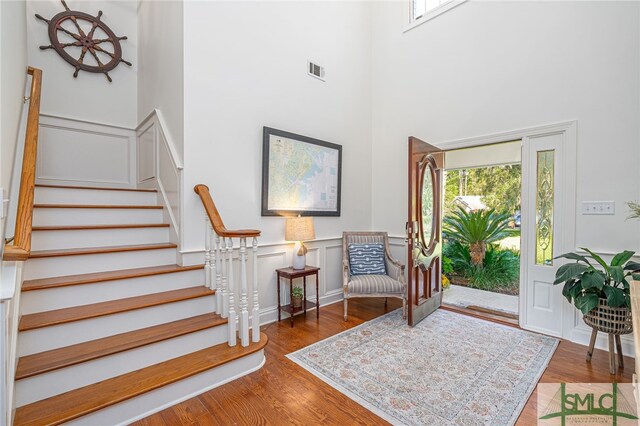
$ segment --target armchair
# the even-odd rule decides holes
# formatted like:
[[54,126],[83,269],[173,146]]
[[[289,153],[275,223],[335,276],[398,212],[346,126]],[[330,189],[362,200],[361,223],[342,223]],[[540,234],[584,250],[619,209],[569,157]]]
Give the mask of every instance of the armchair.
[[[407,285],[404,276],[404,265],[391,256],[387,232],[343,232],[343,280],[344,302],[344,318],[346,322],[348,315],[348,299],[356,297],[384,297],[386,302],[386,298],[393,297],[402,299],[403,305],[403,317],[406,317]],[[349,244],[366,244],[368,243],[380,243],[384,245],[386,275],[351,275],[351,269],[349,261]]]

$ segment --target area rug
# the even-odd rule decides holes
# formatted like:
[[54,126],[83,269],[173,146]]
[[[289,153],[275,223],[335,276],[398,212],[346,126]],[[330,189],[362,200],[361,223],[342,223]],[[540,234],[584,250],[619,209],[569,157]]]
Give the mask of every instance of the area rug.
[[401,316],[402,311],[398,310],[287,355],[290,359],[338,390],[392,424],[403,425],[513,425],[549,362],[558,344],[557,339],[439,309],[412,329]]

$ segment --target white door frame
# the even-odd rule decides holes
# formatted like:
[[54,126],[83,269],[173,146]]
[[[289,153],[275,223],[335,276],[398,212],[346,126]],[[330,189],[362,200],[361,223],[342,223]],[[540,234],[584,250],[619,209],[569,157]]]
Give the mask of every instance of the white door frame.
[[[562,134],[563,153],[562,164],[558,164],[556,173],[562,173],[562,188],[554,188],[562,203],[562,217],[556,217],[555,224],[562,227],[562,236],[556,247],[560,251],[558,254],[575,250],[576,232],[576,210],[577,196],[576,192],[577,166],[577,120],[572,120],[479,136],[442,142],[436,144],[440,149],[449,150],[473,147],[517,140],[522,140],[522,145],[534,143],[536,137],[547,135]],[[521,237],[521,263],[520,274],[519,319],[521,328],[527,328],[523,321],[526,316],[527,304],[525,286],[527,282],[527,264],[523,263],[529,261],[527,250],[529,238],[523,226]],[[564,300],[561,317],[557,320],[561,321],[560,334],[546,330],[533,330],[540,332],[551,334],[572,340],[576,339],[582,343],[582,338],[577,338],[574,328],[579,325],[576,321],[577,316],[575,308]],[[522,202],[528,199],[529,177],[523,173],[522,178]],[[527,161],[525,152],[523,150],[522,161]],[[523,216],[527,213],[523,211]]]

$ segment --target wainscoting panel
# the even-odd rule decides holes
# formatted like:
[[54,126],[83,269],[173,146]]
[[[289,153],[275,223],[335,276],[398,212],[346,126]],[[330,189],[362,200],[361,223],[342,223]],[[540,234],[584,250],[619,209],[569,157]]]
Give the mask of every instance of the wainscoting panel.
[[[268,253],[259,253],[258,258],[259,296],[261,311],[267,311],[274,310],[277,305],[277,278],[274,270],[280,268],[287,266],[286,256],[284,251],[277,251]],[[283,284],[281,290],[285,289]]]
[[42,114],[40,120],[40,134],[38,148],[36,172],[36,182],[42,184],[115,187],[134,187],[136,182],[136,147],[134,130],[52,116]]
[[181,222],[182,172],[183,168],[182,161],[175,147],[175,143],[169,139],[164,119],[160,110],[155,109],[140,123],[136,130],[138,159],[137,164],[137,182],[140,187],[158,189],[159,203],[165,207],[163,211],[164,221],[171,225],[171,241],[180,244],[182,240],[181,236]]
[[147,127],[142,129],[138,134],[138,153],[137,157],[138,165],[138,183],[143,183],[152,180],[156,177],[155,156],[155,150],[156,126],[154,122],[151,122]]
[[324,280],[324,289],[325,293],[330,292],[343,292],[342,263],[342,248],[341,239],[339,239],[340,244],[325,246],[325,262],[323,274]]
[[161,194],[164,199],[163,201],[167,209],[172,226],[174,226],[177,232],[179,231],[180,217],[179,205],[180,201],[180,175],[179,170],[174,167],[166,142],[162,133],[158,132],[159,143],[155,146],[158,151],[158,162],[157,177],[158,185]]

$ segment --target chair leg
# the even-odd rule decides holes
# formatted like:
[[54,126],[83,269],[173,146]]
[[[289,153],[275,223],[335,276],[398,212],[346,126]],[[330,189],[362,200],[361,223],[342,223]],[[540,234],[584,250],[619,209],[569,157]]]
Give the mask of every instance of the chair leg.
[[344,308],[344,320],[347,321],[348,317],[347,313],[348,311],[348,300],[345,296],[343,300]]
[[403,305],[402,310],[403,314],[403,318],[406,319],[407,317],[407,302],[405,298],[402,299]]
[[385,297],[384,301],[384,305],[386,309],[388,305],[388,298]]

